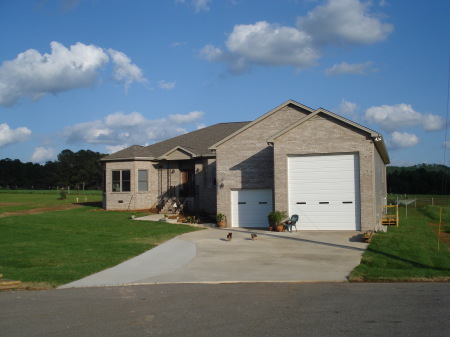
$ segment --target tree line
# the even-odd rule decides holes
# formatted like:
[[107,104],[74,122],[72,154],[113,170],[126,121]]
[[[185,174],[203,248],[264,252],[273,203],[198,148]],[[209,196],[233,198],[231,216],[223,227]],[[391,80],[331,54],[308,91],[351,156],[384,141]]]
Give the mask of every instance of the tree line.
[[72,189],[95,189],[97,190],[102,188],[102,168],[100,159],[106,155],[88,150],[81,150],[76,152],[66,149],[59,153],[56,161],[49,161],[44,164],[40,164],[29,162],[24,163],[17,159],[13,160],[8,158],[0,160],[0,189],[54,189],[58,187],[69,187]]
[[421,164],[413,166],[407,167],[388,166],[387,171],[387,181],[388,193],[401,194],[418,194],[441,195],[446,195],[450,194],[450,168],[444,165],[432,164]]
[[[17,159],[13,160],[8,158],[0,160],[0,189],[54,189],[58,186],[74,189],[102,189],[102,168],[100,159],[106,155],[85,149],[76,152],[66,149],[59,154],[56,161],[49,161],[42,165],[29,162],[23,163]],[[431,194],[438,195],[442,194],[450,195],[450,168],[444,165],[432,164],[422,164],[408,167],[387,166],[387,181],[388,193],[399,194]]]

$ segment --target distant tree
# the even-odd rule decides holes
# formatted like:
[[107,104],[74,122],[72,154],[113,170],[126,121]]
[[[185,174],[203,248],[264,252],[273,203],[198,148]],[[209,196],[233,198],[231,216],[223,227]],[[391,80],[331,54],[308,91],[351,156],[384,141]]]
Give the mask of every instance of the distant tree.
[[401,167],[389,166],[387,170],[388,193],[407,194],[450,194],[450,168],[444,165],[430,164],[422,164],[408,167]]
[[0,188],[13,189],[17,188],[24,189],[52,189],[58,186],[69,186],[73,189],[101,189],[102,185],[102,169],[100,159],[106,155],[88,150],[82,150],[75,152],[65,149],[58,155],[56,161],[50,161],[42,165],[29,162],[23,163],[17,159],[14,160],[7,158],[0,160]]

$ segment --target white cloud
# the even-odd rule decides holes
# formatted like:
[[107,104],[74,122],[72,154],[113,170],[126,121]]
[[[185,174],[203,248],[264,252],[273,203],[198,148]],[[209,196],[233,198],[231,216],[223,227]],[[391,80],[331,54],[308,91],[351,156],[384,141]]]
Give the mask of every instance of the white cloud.
[[437,131],[443,129],[445,126],[445,122],[443,118],[441,116],[429,114],[425,114],[422,118],[423,122],[423,126],[426,131]]
[[174,89],[176,85],[176,81],[169,82],[162,80],[158,82],[158,85],[161,89],[170,90]]
[[244,59],[246,63],[275,66],[286,65],[294,66],[299,69],[309,67],[314,65],[319,56],[319,52],[312,45],[311,37],[296,28],[290,27],[280,26],[262,21],[252,25],[236,25],[232,33],[226,42],[226,46],[231,53],[235,55],[239,55],[239,59]]
[[144,77],[141,69],[134,64],[131,63],[131,59],[123,53],[109,48],[108,52],[111,57],[114,64],[114,71],[113,76],[116,80],[120,82],[124,82],[126,91],[132,83],[135,82],[145,82],[147,81]]
[[305,17],[298,18],[297,22],[297,26],[305,31],[309,34],[314,37],[315,42],[321,45],[330,45],[339,44],[343,45],[354,44],[359,45],[370,44],[381,41],[386,39],[393,29],[392,24],[382,23],[380,19],[368,12],[370,4],[368,1],[363,3],[358,0],[328,0],[324,6],[318,6],[314,9]]
[[121,145],[107,145],[106,147],[108,155],[109,154],[111,154],[117,152],[126,148],[128,146],[123,144]]
[[192,2],[196,10],[196,12],[204,11],[208,11],[210,9],[209,7],[209,3],[213,1],[211,0],[193,0]]
[[419,138],[414,134],[406,133],[402,133],[396,131],[392,133],[391,137],[391,141],[389,142],[389,146],[394,149],[396,149],[410,147],[417,145],[419,142]]
[[206,46],[202,48],[200,52],[201,56],[210,61],[223,61],[224,53],[222,50],[212,45],[206,45]]
[[52,148],[38,147],[34,149],[34,151],[31,158],[31,161],[35,163],[44,163],[48,161],[54,160],[56,157],[56,150]]
[[181,42],[175,41],[177,42],[174,42],[170,45],[175,48],[180,47],[187,45],[187,43],[185,42]]
[[342,99],[340,104],[338,108],[337,107],[337,112],[340,114],[348,116],[353,116],[358,108],[357,104],[355,103],[350,102],[344,99]]
[[[322,54],[322,50],[329,46],[365,45],[385,40],[394,27],[392,25],[383,23],[380,18],[376,17],[369,12],[369,3],[362,3],[358,0],[328,0],[324,6],[317,6],[305,17],[297,18],[297,27],[282,26],[264,21],[253,24],[236,25],[225,43],[226,49],[211,45],[206,45],[199,54],[209,61],[228,63],[230,72],[235,73],[240,73],[249,69],[252,65],[273,66],[290,66],[299,70],[314,66]],[[362,73],[371,64],[363,63],[358,65],[348,65],[344,70],[344,64],[336,65],[330,72],[341,72]]]
[[4,123],[0,125],[0,148],[8,145],[25,141],[31,134],[32,132],[31,130],[25,127],[19,127],[15,129],[11,129],[8,124]]
[[[30,49],[18,55],[15,59],[3,62],[0,68],[0,105],[11,106],[17,103],[20,99],[27,97],[34,101],[38,100],[48,94],[54,94],[78,88],[93,86],[99,78],[99,73],[110,60],[108,54],[101,48],[94,45],[86,45],[79,42],[67,48],[58,42],[51,42],[51,53],[40,54],[37,50]],[[139,68],[131,62],[129,58],[123,53],[109,49],[114,66],[114,78],[125,83],[126,88],[134,81],[141,82],[145,81]]]
[[147,121],[140,112],[133,112],[127,115],[126,115],[122,112],[117,112],[107,116],[105,119],[105,123],[104,123],[106,127],[116,128],[121,126],[130,127],[137,126],[141,124],[145,124]]
[[379,124],[384,130],[391,131],[402,128],[405,128],[415,126],[422,126],[427,131],[435,131],[440,130],[445,127],[445,122],[443,118],[437,115],[429,114],[423,114],[414,110],[411,105],[405,104],[398,104],[392,106],[384,105],[367,109],[365,113],[365,119],[369,122]]
[[170,115],[166,118],[152,120],[146,119],[140,112],[135,112],[128,114],[121,112],[117,112],[106,116],[103,120],[99,120],[77,124],[65,128],[61,134],[68,144],[106,144],[108,151],[116,151],[130,145],[143,145],[167,139],[187,132],[184,126],[197,123],[204,114],[200,111],[194,111],[186,114],[178,114]]
[[31,49],[19,54],[16,59],[9,61],[5,61],[0,68],[0,104],[10,106],[16,103],[21,97],[28,97],[36,101],[46,94],[53,94],[72,89],[89,86],[93,85],[98,75],[97,71],[108,62],[108,57],[101,48],[92,45],[88,46],[81,43],[77,43],[68,49],[58,42],[51,42],[52,53],[41,55],[38,51]]
[[[205,11],[209,11],[209,3],[213,2],[211,1],[213,0],[193,0],[189,1],[194,7],[196,12]],[[189,2],[185,0],[177,0],[174,2],[180,3],[184,3]]]
[[326,69],[325,71],[327,75],[334,75],[349,74],[362,75],[366,74],[366,72],[367,68],[371,66],[372,62],[369,61],[364,63],[351,64],[344,62],[343,62],[339,64],[335,64],[330,68]]
[[233,31],[226,42],[228,51],[224,51],[212,45],[206,45],[201,51],[201,56],[210,61],[228,62],[231,73],[241,73],[248,70],[253,65],[280,66],[286,65],[294,67],[299,70],[315,65],[316,61],[319,57],[319,51],[312,45],[310,37],[303,32],[295,28],[291,27],[280,26],[263,21],[254,24],[246,25],[236,25]]

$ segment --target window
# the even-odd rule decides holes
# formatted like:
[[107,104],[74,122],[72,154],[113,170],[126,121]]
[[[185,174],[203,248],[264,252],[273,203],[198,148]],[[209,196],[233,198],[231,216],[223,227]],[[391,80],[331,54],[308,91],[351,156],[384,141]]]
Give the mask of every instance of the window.
[[115,192],[129,192],[130,190],[130,170],[114,170],[116,171],[112,171],[112,191]]
[[146,170],[138,170],[138,191],[148,191],[148,171]]

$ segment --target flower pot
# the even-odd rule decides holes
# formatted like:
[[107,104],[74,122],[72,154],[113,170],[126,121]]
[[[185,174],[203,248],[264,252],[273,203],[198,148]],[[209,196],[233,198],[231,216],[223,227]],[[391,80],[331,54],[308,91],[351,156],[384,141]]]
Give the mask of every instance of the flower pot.
[[227,224],[227,222],[225,221],[218,221],[217,224],[218,227],[221,228],[226,228]]
[[284,224],[282,223],[278,224],[277,223],[276,228],[275,226],[277,232],[283,232],[284,228]]

